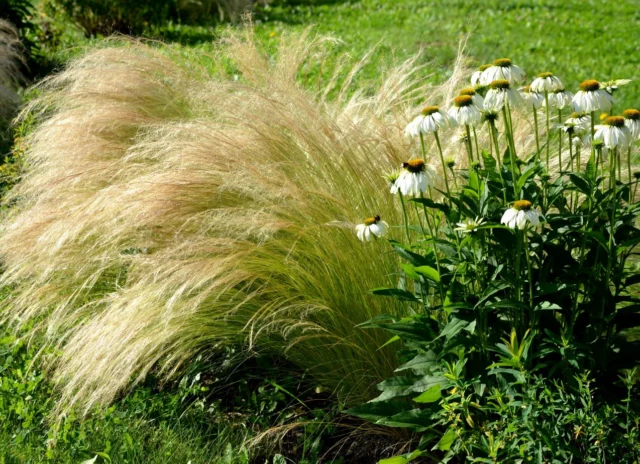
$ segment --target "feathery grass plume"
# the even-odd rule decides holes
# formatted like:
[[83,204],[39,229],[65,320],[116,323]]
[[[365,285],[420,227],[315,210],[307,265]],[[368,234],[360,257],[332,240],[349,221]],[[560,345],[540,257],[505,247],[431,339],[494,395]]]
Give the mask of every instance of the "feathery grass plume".
[[[15,288],[5,318],[17,321],[38,320],[62,353],[54,368],[62,393],[59,413],[74,405],[85,409],[111,401],[119,391],[144,377],[153,367],[168,377],[195,353],[227,343],[247,342],[250,348],[280,352],[349,402],[370,398],[372,385],[391,374],[396,365],[393,350],[380,349],[388,337],[376,331],[356,329],[356,325],[380,314],[402,314],[403,309],[393,301],[367,295],[368,288],[397,285],[396,260],[391,252],[380,255],[376,244],[362,245],[351,228],[331,226],[379,214],[391,223],[401,223],[395,197],[388,194],[382,174],[406,160],[411,149],[402,131],[419,97],[442,98],[447,87],[427,89],[414,78],[415,60],[387,71],[380,90],[372,95],[348,90],[353,80],[328,77],[329,86],[343,85],[336,100],[327,100],[325,88],[311,93],[296,81],[300,69],[322,56],[324,40],[307,33],[284,37],[275,57],[266,56],[248,28],[242,35],[230,33],[219,46],[212,68],[200,65],[199,58],[172,47],[117,40],[70,63],[66,70],[40,84],[40,95],[23,113],[38,115],[39,122],[27,142],[28,170],[10,196],[19,205],[5,222],[0,243],[0,257],[6,269],[1,282]],[[239,80],[224,74],[230,62],[238,70]]]
[[23,61],[22,47],[17,30],[7,21],[0,19],[0,127],[4,126],[8,121],[12,118],[18,104],[18,97],[15,91],[22,81],[20,66]]

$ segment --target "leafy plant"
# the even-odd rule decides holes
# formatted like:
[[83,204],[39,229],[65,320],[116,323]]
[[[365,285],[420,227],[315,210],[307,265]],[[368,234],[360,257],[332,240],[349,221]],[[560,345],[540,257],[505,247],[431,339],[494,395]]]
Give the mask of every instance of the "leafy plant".
[[[391,175],[392,193],[397,192],[406,222],[399,228],[407,243],[390,240],[391,246],[405,261],[398,275],[399,287],[374,289],[372,293],[408,302],[414,313],[407,317],[376,317],[363,327],[386,329],[404,343],[399,353],[405,362],[396,371],[400,374],[379,384],[381,395],[350,413],[395,427],[407,427],[424,434],[418,451],[403,462],[428,452],[430,446],[444,454],[444,462],[459,454],[475,462],[564,461],[575,454],[585,454],[589,463],[636,457],[638,450],[631,436],[638,431],[615,426],[620,416],[630,412],[634,374],[625,374],[626,404],[616,401],[618,373],[637,365],[639,352],[634,334],[640,327],[635,285],[639,280],[631,264],[640,236],[636,223],[640,205],[635,199],[636,178],[632,175],[631,160],[638,134],[633,122],[609,114],[595,132],[596,109],[589,115],[573,115],[558,131],[548,124],[555,111],[562,123],[562,107],[553,110],[549,103],[542,112],[526,95],[508,94],[517,81],[517,73],[509,74],[510,60],[498,60],[482,76],[497,70],[504,75],[457,97],[449,114],[458,117],[467,160],[445,161],[439,137],[450,117],[437,107],[428,107],[407,128],[407,133],[419,137],[422,158],[428,157],[427,136],[435,140],[434,158],[442,162],[444,189],[436,185],[423,159],[408,160],[402,173]],[[536,148],[518,157],[515,126],[532,112]],[[460,108],[474,109],[473,95],[486,92],[482,120],[462,119]],[[598,446],[608,426],[620,447],[604,449]],[[595,81],[585,81],[580,91],[602,92],[603,101],[612,97]],[[540,138],[538,121],[546,120],[546,142]],[[593,142],[587,149],[577,132],[586,133]],[[572,103],[579,108],[584,94],[577,94]],[[616,143],[602,134],[621,133]],[[544,89],[536,97],[548,100],[550,91]],[[501,106],[495,107],[496,95],[504,95]],[[575,118],[582,118],[588,124],[576,127]],[[574,438],[564,427],[579,429]],[[467,169],[452,169],[466,161]],[[581,417],[580,406],[591,409]],[[530,104],[517,106],[520,97]],[[600,395],[593,395],[592,381]],[[484,140],[490,147],[479,149]]]

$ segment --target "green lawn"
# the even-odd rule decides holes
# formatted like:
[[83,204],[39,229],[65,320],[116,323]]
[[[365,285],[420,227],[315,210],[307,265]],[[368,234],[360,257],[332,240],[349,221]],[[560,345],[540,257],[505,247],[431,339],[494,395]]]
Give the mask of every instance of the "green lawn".
[[[501,57],[508,57],[524,68],[531,77],[540,72],[552,71],[562,79],[569,90],[574,91],[582,80],[593,78],[604,81],[609,79],[630,78],[635,80],[619,98],[624,107],[639,105],[626,96],[639,93],[640,85],[636,79],[640,62],[636,33],[640,25],[640,12],[637,2],[630,0],[603,3],[595,0],[468,0],[422,1],[418,0],[304,1],[276,2],[259,10],[256,15],[256,31],[267,41],[276,42],[282,30],[301,30],[313,24],[319,33],[332,35],[344,42],[336,51],[345,51],[357,57],[379,43],[370,66],[366,68],[363,78],[375,81],[378,69],[394,56],[403,59],[423,49],[424,63],[434,63],[427,71],[435,71],[438,77],[446,76],[456,55],[458,43],[468,36],[466,51],[477,65]],[[207,27],[174,27],[158,31],[166,39],[175,39],[193,45],[209,40],[211,35]]]
[[[561,78],[569,90],[574,91],[582,80],[594,78],[603,81],[627,77],[634,80],[618,97],[622,108],[638,106],[629,96],[638,93],[640,85],[637,79],[640,57],[636,36],[640,23],[640,12],[636,1],[630,0],[603,3],[595,0],[446,0],[442,1],[388,0],[333,1],[329,0],[278,0],[269,5],[258,9],[254,15],[256,32],[267,44],[276,45],[283,30],[302,30],[312,25],[319,33],[333,36],[342,42],[334,48],[336,54],[345,52],[359,58],[377,44],[377,50],[359,78],[375,83],[379,69],[394,59],[402,60],[422,50],[423,63],[429,64],[424,74],[435,74],[435,80],[446,77],[456,56],[459,42],[468,37],[466,51],[475,66],[502,57],[509,57],[533,78],[538,72],[552,71]],[[167,41],[179,42],[187,47],[202,51],[211,50],[210,44],[226,26],[220,25],[185,26],[173,24],[154,29],[149,35]],[[59,60],[78,53],[78,34],[65,38],[53,53]]]

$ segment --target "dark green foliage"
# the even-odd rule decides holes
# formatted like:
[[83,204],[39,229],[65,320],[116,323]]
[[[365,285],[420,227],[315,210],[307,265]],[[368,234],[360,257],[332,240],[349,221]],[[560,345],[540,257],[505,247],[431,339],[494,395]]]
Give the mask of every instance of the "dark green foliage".
[[[607,164],[597,148],[584,168],[550,179],[534,154],[526,163],[511,163],[508,149],[501,166],[483,152],[485,168],[459,173],[464,180],[458,191],[445,196],[444,205],[422,197],[414,200],[428,217],[441,228],[435,237],[416,227],[411,247],[391,240],[391,245],[404,260],[397,289],[374,289],[377,294],[411,303],[416,313],[404,320],[377,318],[364,326],[385,329],[403,343],[400,353],[404,361],[395,377],[380,383],[381,396],[348,412],[383,425],[408,428],[422,433],[422,443],[412,457],[433,452],[446,460],[462,455],[474,462],[571,462],[571,456],[582,456],[578,462],[636,462],[640,456],[637,394],[634,389],[640,353],[637,337],[640,326],[640,300],[635,289],[639,281],[633,264],[640,235],[637,225],[640,203],[634,201],[637,181],[620,182],[615,175],[622,158],[610,152]],[[547,221],[543,226],[512,230],[500,224],[504,211],[521,198],[539,206]],[[454,231],[455,223],[477,217],[486,221],[469,234]]]
[[45,0],[45,10],[51,16],[64,15],[74,24],[82,30],[87,37],[117,33],[137,35],[144,31],[151,24],[156,24],[164,22],[175,8],[175,0]]

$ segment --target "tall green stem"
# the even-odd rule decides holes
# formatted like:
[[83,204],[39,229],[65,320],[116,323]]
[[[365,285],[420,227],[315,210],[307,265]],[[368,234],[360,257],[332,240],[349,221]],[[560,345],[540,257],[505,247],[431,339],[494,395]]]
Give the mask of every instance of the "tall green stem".
[[[434,230],[432,225],[430,219],[428,212],[426,208],[423,203],[423,210],[426,220],[428,229],[432,239],[433,249],[437,267],[438,275],[441,276],[441,267],[437,249],[435,240],[436,238],[434,234]],[[444,295],[442,286],[439,282],[438,285],[442,305],[444,302]],[[424,198],[423,194],[421,194],[421,198]]]
[[508,119],[507,112],[507,104],[503,108],[503,116],[505,119],[505,125],[508,141],[509,139],[510,145],[509,149],[510,155],[510,161],[512,173],[512,181],[514,193],[514,199],[518,199],[518,194],[516,185],[518,176],[516,175],[515,156],[515,151],[511,143],[512,137],[511,139],[512,131],[510,126],[511,125],[507,123]]
[[[558,153],[559,157],[559,172],[562,173],[562,145],[563,139],[560,132],[560,135],[558,139],[559,141]],[[562,121],[562,109],[558,108],[558,114],[559,122]]]
[[538,118],[537,111],[535,107],[533,104],[532,109],[533,107],[534,127],[536,146],[536,160],[539,161],[540,149],[539,133]]
[[478,139],[475,126],[473,128],[473,133],[475,145],[475,149],[477,157],[479,162],[481,158],[481,156],[478,145]]
[[411,240],[409,230],[409,226],[408,217],[404,200],[404,196],[403,196],[402,192],[398,191],[398,192],[400,199],[403,213],[405,230],[407,239],[409,245],[411,245]]
[[548,94],[548,90],[544,92],[545,98],[546,120],[546,133],[547,137],[546,150],[546,164],[547,172],[549,172],[550,164],[549,158],[550,156],[550,111]]
[[493,140],[493,144],[495,148],[498,166],[498,172],[502,185],[503,199],[505,203],[507,202],[506,195],[506,187],[502,173],[502,166],[498,142],[497,129],[494,121],[490,121],[490,125],[491,139]]
[[473,163],[473,159],[474,161],[473,154],[473,149],[472,145],[470,128],[468,124],[466,126],[465,124],[467,143],[468,149],[469,165],[470,168]]
[[533,279],[532,268],[530,260],[530,252],[529,248],[528,231],[526,227],[523,233],[524,235],[524,249],[526,260],[528,273],[529,293],[529,305],[531,309],[531,313],[533,314]]
[[450,202],[451,195],[448,180],[447,173],[447,169],[444,158],[438,133],[438,130],[433,132],[435,138],[438,150],[442,165],[444,180],[449,202]]

